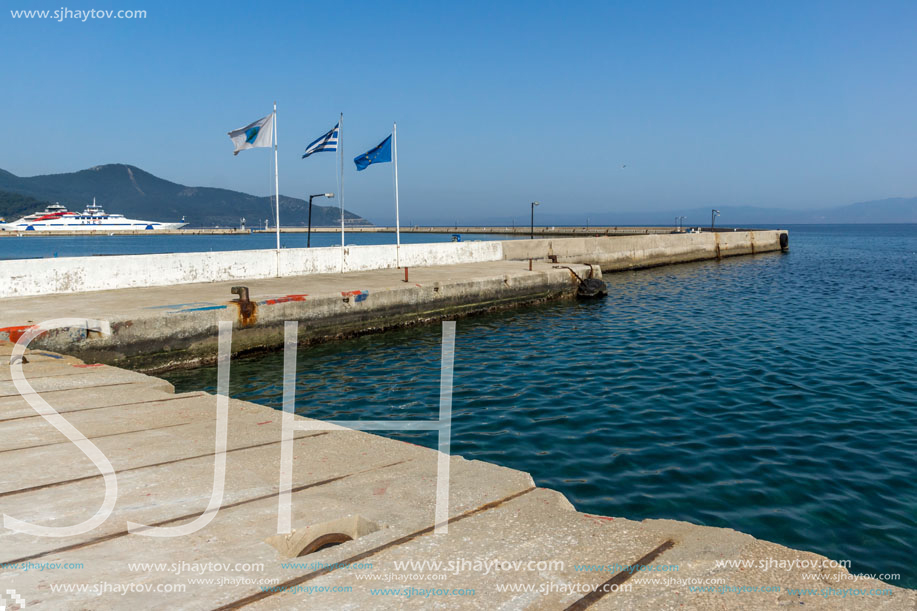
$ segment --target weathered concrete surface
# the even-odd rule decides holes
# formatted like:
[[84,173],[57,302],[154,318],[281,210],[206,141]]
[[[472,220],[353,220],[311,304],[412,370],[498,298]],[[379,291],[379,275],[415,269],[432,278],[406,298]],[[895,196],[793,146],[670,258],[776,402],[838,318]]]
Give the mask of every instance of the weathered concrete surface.
[[[531,272],[526,261],[499,262],[408,269],[409,282],[404,281],[404,270],[381,270],[343,274],[324,274],[245,281],[253,309],[243,310],[230,290],[237,282],[212,283],[83,293],[45,297],[0,299],[0,334],[15,340],[31,325],[65,315],[110,322],[111,336],[89,331],[94,325],[49,332],[34,342],[34,346],[148,372],[215,361],[218,321],[234,322],[233,347],[234,353],[275,348],[283,344],[283,322],[298,319],[301,342],[314,342],[482,312],[573,295],[577,284],[570,271],[547,263],[535,263]],[[572,267],[582,276],[589,273],[589,266],[577,265]]]
[[301,276],[311,274],[341,273],[407,267],[446,265],[499,261],[503,259],[501,241],[478,241],[455,243],[405,244],[397,251],[394,245],[349,246],[344,249],[333,247],[272,250],[253,250],[86,257],[75,257],[0,261],[0,286],[5,297],[28,296],[187,284]]
[[[127,533],[126,522],[173,527],[196,519],[208,504],[213,483],[216,398],[198,392],[165,399],[171,389],[148,377],[106,366],[98,376],[72,359],[31,352],[22,371],[38,380],[70,380],[76,368],[88,382],[43,394],[50,403],[70,408],[66,416],[112,460],[118,479],[118,501],[111,516],[93,532],[61,538],[40,538],[0,527],[0,594],[14,589],[30,609],[74,610],[199,609],[392,609],[426,607],[441,609],[771,609],[776,608],[913,610],[917,593],[867,579],[835,583],[843,569],[762,570],[757,563],[772,560],[824,560],[815,554],[795,551],[733,531],[664,520],[635,521],[579,514],[561,494],[536,487],[528,474],[455,456],[451,458],[449,533],[433,534],[437,451],[351,430],[298,432],[293,455],[292,526],[297,529],[357,515],[378,528],[353,540],[288,562],[266,540],[276,533],[281,423],[278,411],[231,400],[224,502],[209,524],[194,534],[175,538],[153,538]],[[39,416],[21,413],[26,400],[8,395],[0,404],[0,505],[4,514],[43,525],[74,525],[91,516],[101,504],[105,485],[93,466]],[[688,584],[712,579],[722,588],[759,588],[757,592],[693,592]],[[844,598],[820,595],[826,586],[888,591]],[[676,566],[678,570],[629,572],[613,566],[638,564],[657,569]],[[716,567],[723,560],[752,561],[746,569]],[[12,345],[0,341],[0,356],[6,364]],[[427,561],[443,565],[399,566],[395,563]],[[614,591],[589,593],[607,582]],[[610,570],[576,570],[583,565]],[[96,406],[90,397],[107,398]]]
[[604,272],[645,268],[670,264],[780,251],[780,235],[788,233],[782,230],[758,230],[754,231],[731,231],[682,234],[622,236],[610,238],[594,237],[504,241],[503,246],[504,258],[508,260],[543,259],[554,257],[561,263],[589,263],[599,265]]
[[375,245],[303,249],[259,250],[64,258],[0,261],[0,285],[3,289],[2,297],[28,296],[226,281],[289,277],[316,274],[466,264],[525,259],[547,260],[548,255],[558,254],[564,262],[597,263],[608,269],[627,269],[780,249],[778,235],[784,231],[744,231],[734,232],[677,233],[543,240],[479,241],[450,243],[404,244],[398,249],[393,245]]

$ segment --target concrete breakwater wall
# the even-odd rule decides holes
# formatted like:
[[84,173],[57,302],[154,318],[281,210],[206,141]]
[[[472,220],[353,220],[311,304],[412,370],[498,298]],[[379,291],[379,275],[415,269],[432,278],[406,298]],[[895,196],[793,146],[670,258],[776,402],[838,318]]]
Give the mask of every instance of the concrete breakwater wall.
[[397,268],[396,254],[402,266],[417,267],[503,260],[501,242],[468,242],[402,245],[398,254],[394,245],[349,246],[343,249],[336,247],[300,249],[228,251],[14,260],[0,261],[0,285],[3,297],[25,296],[240,280],[291,277],[315,274],[348,272]]
[[394,245],[348,246],[305,249],[258,250],[16,260],[0,261],[0,297],[13,297],[254,279],[295,277],[304,275],[390,269],[400,267],[420,267],[528,259],[566,263],[598,264],[605,272],[779,250],[781,230],[754,231],[570,238],[449,243],[403,244],[398,253]]
[[604,272],[644,268],[663,265],[721,258],[731,256],[755,254],[782,250],[781,235],[787,236],[782,240],[788,245],[788,233],[782,230],[757,230],[729,232],[680,233],[657,235],[648,235],[522,240],[503,241],[502,245],[503,257],[508,260],[538,259],[549,258],[559,263],[583,263],[599,265]]

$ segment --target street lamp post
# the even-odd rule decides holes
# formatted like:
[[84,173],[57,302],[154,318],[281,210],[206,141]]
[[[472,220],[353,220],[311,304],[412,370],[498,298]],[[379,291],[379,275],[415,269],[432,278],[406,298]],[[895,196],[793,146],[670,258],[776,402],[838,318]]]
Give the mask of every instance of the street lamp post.
[[531,230],[530,239],[534,239],[534,207],[540,205],[541,202],[535,201],[531,203]]
[[720,211],[713,208],[712,212],[711,223],[711,229],[712,231],[715,227],[715,219],[720,215]]
[[322,194],[309,195],[308,227],[307,240],[307,248],[311,247],[311,226],[312,206],[312,202],[313,198],[318,197],[334,198],[334,193],[324,193]]

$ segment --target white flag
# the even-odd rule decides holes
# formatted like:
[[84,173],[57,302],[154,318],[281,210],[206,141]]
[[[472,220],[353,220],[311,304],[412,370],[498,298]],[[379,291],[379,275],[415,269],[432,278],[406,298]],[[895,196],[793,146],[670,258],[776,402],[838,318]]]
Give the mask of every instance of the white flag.
[[251,148],[262,147],[271,147],[273,136],[273,113],[242,128],[229,132],[229,135],[232,140],[235,147],[234,155],[236,155],[241,151]]

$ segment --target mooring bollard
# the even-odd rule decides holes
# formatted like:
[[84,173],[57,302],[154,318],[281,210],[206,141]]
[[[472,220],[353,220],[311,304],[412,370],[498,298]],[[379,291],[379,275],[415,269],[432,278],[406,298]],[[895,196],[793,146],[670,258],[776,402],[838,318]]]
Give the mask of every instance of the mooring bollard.
[[408,283],[408,267],[404,267],[404,282]]

